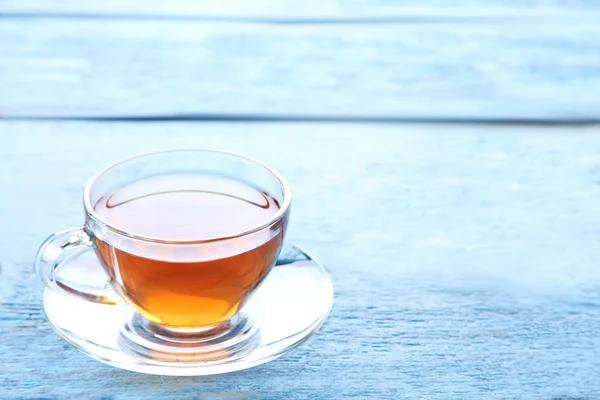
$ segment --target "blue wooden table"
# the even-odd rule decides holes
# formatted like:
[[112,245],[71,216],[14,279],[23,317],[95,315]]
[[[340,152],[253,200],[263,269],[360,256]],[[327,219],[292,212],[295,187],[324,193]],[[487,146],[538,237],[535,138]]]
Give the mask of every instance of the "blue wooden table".
[[[0,399],[335,399],[339,398],[412,399],[598,399],[600,390],[600,127],[596,125],[444,124],[407,124],[391,117],[471,117],[479,112],[465,91],[429,86],[433,98],[446,92],[461,97],[464,114],[411,107],[410,93],[367,85],[370,72],[350,63],[344,67],[357,73],[354,88],[322,89],[323,81],[292,87],[268,81],[261,92],[261,66],[268,65],[268,53],[255,53],[221,25],[207,29],[203,22],[133,21],[127,19],[35,18],[14,16],[0,20],[0,352]],[[330,271],[337,294],[330,318],[311,340],[283,358],[249,370],[221,376],[190,378],[146,376],[105,366],[74,350],[51,331],[41,312],[42,289],[31,264],[39,243],[51,232],[82,223],[81,194],[86,178],[107,164],[136,153],[175,147],[210,147],[243,153],[267,162],[287,176],[295,196],[289,238],[313,253]],[[549,73],[539,79],[568,95],[577,86],[582,93],[571,110],[563,97],[542,104],[543,92],[507,88],[522,105],[533,92],[540,100],[527,109],[515,108],[506,92],[485,91],[502,109],[481,108],[488,119],[549,120],[576,115],[592,119],[598,116],[595,67],[600,60],[591,56],[600,36],[589,36],[577,57],[563,63],[592,68],[573,87]],[[201,55],[188,51],[195,46],[211,60],[206,74],[228,65],[226,55],[248,58],[240,65],[252,71],[243,89],[203,75]],[[233,28],[252,33],[264,39],[271,33],[263,26],[235,24]],[[203,31],[207,42],[225,38],[230,47],[202,48],[196,33]],[[5,11],[24,13],[31,2],[4,2]],[[309,32],[283,32],[289,43],[303,44]],[[502,82],[501,68],[478,83],[480,88]],[[334,74],[300,65],[308,71],[320,79]],[[270,55],[272,62],[293,62],[293,51],[281,58]],[[366,38],[359,33],[342,36],[361,43]],[[392,63],[378,72],[396,66],[390,51],[381,52]],[[351,47],[346,48],[348,63],[357,62]],[[551,66],[552,47],[542,47]],[[192,77],[205,77],[195,86]]]

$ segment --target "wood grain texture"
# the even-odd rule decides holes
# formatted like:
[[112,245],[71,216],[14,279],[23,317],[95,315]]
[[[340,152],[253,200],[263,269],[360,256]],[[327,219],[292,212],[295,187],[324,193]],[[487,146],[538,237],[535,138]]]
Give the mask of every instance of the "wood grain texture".
[[337,16],[341,17],[389,15],[410,15],[421,14],[446,15],[487,14],[512,13],[522,15],[529,12],[538,15],[548,13],[561,14],[577,12],[592,12],[600,10],[599,4],[594,0],[465,0],[449,2],[445,0],[432,0],[424,2],[417,0],[388,1],[384,0],[374,0],[367,2],[359,0],[305,0],[301,2],[294,0],[249,0],[241,2],[237,0],[222,0],[218,2],[201,2],[189,0],[172,0],[167,3],[157,0],[149,0],[142,2],[134,0],[106,0],[101,2],[86,0],[0,0],[0,12],[73,13],[84,13],[95,14],[108,13],[115,14],[208,15],[231,16],[268,16],[296,18],[300,16],[319,17]]
[[[308,399],[368,398],[393,399],[596,399],[600,389],[600,201],[600,128],[544,128],[386,125],[284,124],[150,124],[40,123],[0,121],[0,265],[0,399]],[[31,264],[37,247],[50,232],[82,223],[81,190],[88,176],[107,164],[134,153],[174,147],[212,147],[249,154],[270,164],[288,177],[295,196],[289,237],[309,250],[329,268],[337,291],[333,312],[321,331],[305,345],[281,359],[245,372],[206,378],[174,378],[147,376],[117,370],[87,358],[60,340],[44,321],[39,304],[42,290]]]
[[600,57],[600,15],[590,11],[585,18],[566,21],[465,21],[457,23],[322,24],[219,23],[193,20],[84,18],[0,18],[0,117],[39,116],[83,116],[175,115],[282,115],[301,117],[320,116],[479,119],[520,119],[571,120],[600,119]]

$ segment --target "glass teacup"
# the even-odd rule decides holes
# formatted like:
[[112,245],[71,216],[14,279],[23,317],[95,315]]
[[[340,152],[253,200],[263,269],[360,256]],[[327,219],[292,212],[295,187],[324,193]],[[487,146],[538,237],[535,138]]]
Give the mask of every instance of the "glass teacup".
[[[212,150],[176,150],[146,154],[130,158],[112,165],[90,179],[84,190],[85,223],[83,227],[66,230],[50,236],[41,246],[36,259],[36,268],[44,284],[53,291],[102,304],[128,303],[136,310],[123,334],[123,348],[128,351],[169,361],[215,360],[221,357],[244,356],[256,343],[256,334],[242,307],[269,273],[281,251],[290,213],[291,192],[284,178],[267,166],[246,157]],[[91,247],[94,251],[108,278],[106,286],[98,287],[64,279],[56,272],[72,258]]]

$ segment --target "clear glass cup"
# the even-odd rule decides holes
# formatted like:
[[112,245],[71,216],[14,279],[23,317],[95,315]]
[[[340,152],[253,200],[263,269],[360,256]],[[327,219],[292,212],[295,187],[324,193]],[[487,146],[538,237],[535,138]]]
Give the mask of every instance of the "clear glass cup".
[[[234,154],[210,150],[173,150],[140,155],[113,164],[90,179],[85,188],[83,201],[85,214],[84,226],[61,231],[51,236],[41,245],[36,258],[36,269],[42,281],[52,291],[96,303],[112,305],[126,303],[136,310],[128,321],[122,337],[122,346],[125,351],[164,361],[197,361],[241,357],[257,345],[257,333],[252,321],[243,313],[243,307],[269,272],[282,248],[290,213],[291,193],[285,179],[272,169],[257,161]],[[139,236],[105,220],[94,210],[95,204],[104,196],[111,194],[126,185],[156,176],[183,173],[211,174],[244,182],[270,195],[280,206],[278,211],[259,225],[231,236],[208,239],[189,238],[178,240]],[[237,298],[224,313],[223,321],[215,319],[212,323],[181,324],[164,321],[144,304],[128,295],[130,282],[123,280],[117,255],[123,253],[148,260],[166,262],[165,275],[178,266],[194,267],[221,260],[236,262],[249,262],[238,256],[265,248],[265,272],[252,281],[251,285],[239,291]],[[94,250],[108,278],[105,285],[97,286],[71,281],[61,276],[59,270],[73,258],[88,250]],[[203,311],[191,309],[191,313]]]

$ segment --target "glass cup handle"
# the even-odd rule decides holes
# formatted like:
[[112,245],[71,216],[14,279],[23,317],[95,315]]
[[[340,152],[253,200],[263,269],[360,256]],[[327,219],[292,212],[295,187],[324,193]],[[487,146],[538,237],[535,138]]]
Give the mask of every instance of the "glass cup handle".
[[82,227],[64,230],[56,233],[47,238],[43,243],[37,253],[35,263],[35,268],[39,277],[46,287],[58,293],[80,298],[91,302],[110,305],[123,304],[124,302],[110,287],[107,283],[102,286],[92,286],[73,282],[60,278],[57,272],[61,267],[67,264],[70,259],[84,252],[93,250],[93,244],[91,239]]

